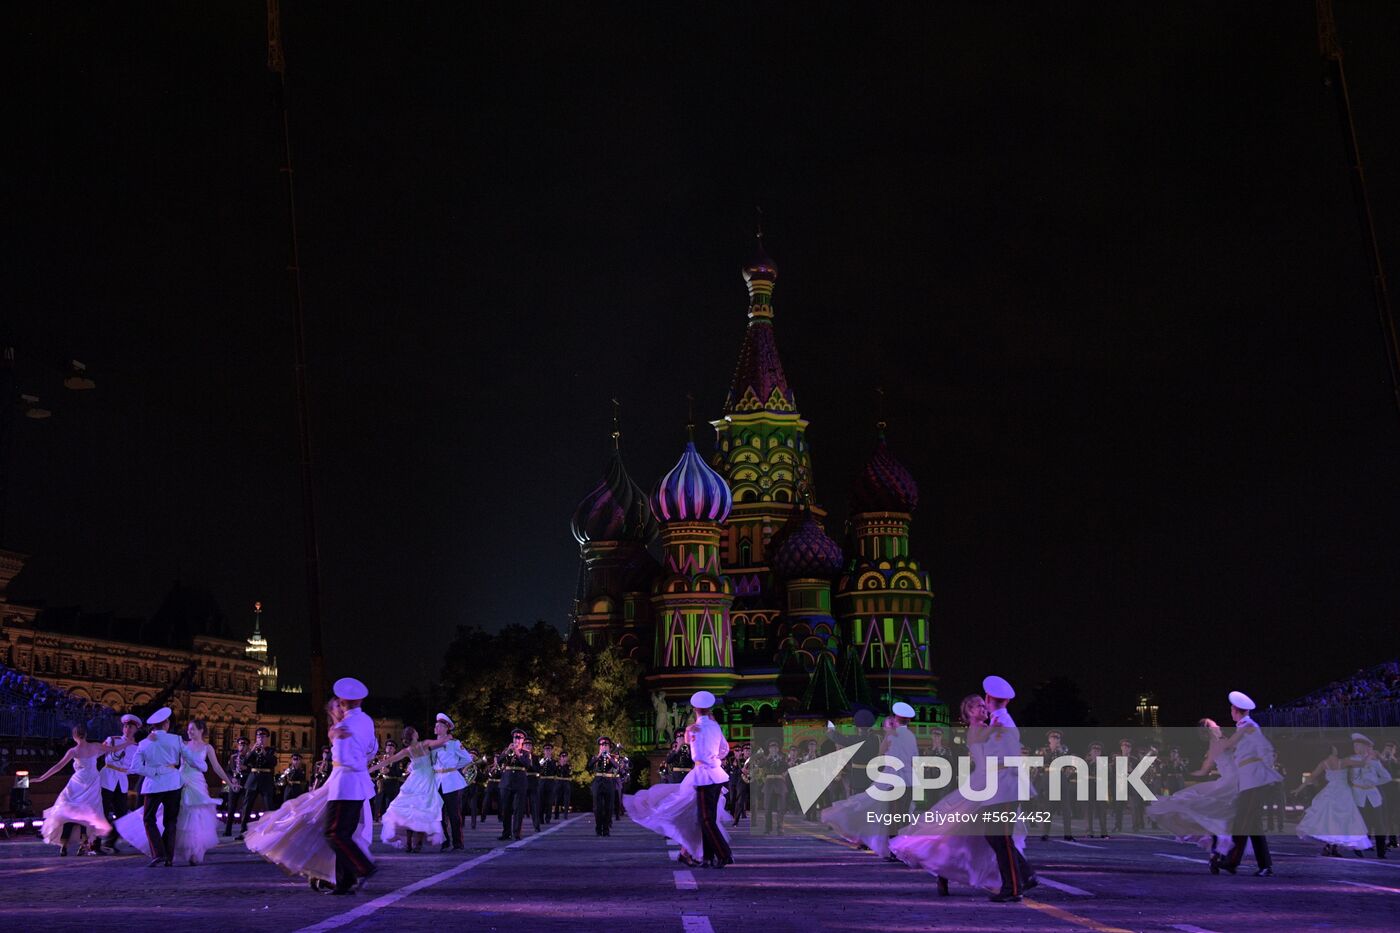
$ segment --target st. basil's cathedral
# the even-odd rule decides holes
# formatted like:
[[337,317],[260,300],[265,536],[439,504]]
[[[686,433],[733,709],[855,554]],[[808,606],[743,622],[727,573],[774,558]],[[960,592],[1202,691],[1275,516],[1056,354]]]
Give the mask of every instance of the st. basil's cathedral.
[[[778,268],[763,250],[760,236],[756,258],[742,269],[749,296],[748,323],[721,418],[714,421],[715,449],[707,464],[692,439],[649,497],[626,473],[617,432],[605,476],[577,507],[571,525],[583,559],[571,639],[592,648],[610,645],[643,664],[654,704],[680,711],[694,691],[708,689],[722,699],[716,714],[731,739],[747,738],[751,727],[809,719],[845,718],[861,706],[884,713],[899,699],[915,707],[917,732],[946,720],[946,708],[937,696],[930,651],[931,590],[929,575],[909,550],[911,516],[918,503],[918,485],[888,447],[881,424],[872,452],[850,486],[845,548],[824,529],[825,509],[817,504],[805,421],[786,378],[775,340],[773,293]],[[654,746],[663,740],[663,716],[638,722],[634,745]]]

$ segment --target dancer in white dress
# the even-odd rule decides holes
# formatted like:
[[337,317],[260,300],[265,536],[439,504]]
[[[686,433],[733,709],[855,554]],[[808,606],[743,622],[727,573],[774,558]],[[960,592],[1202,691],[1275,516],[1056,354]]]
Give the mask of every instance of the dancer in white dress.
[[[885,859],[890,856],[890,829],[884,819],[890,812],[891,802],[876,800],[868,789],[837,802],[821,811],[821,821],[831,827],[838,836],[865,849],[869,849]],[[898,721],[892,716],[884,719],[879,755],[888,755]]]
[[1205,717],[1198,723],[1209,741],[1208,752],[1199,769],[1191,773],[1198,778],[1207,775],[1213,766],[1219,773],[1217,780],[1195,784],[1169,796],[1159,797],[1148,805],[1146,813],[1160,828],[1177,836],[1179,841],[1197,844],[1217,855],[1219,837],[1229,836],[1239,791],[1234,751],[1228,747],[1218,723]]
[[[245,834],[244,842],[248,849],[290,873],[307,878],[314,889],[320,890],[323,885],[334,885],[336,878],[336,857],[326,838],[326,822],[329,805],[329,785],[323,784],[313,790],[287,801],[277,810],[264,816]],[[373,820],[370,801],[365,799],[363,815],[354,836],[361,849],[373,860],[370,850]],[[332,699],[326,706],[331,728],[327,731],[332,744],[348,739],[348,731],[336,727],[345,714],[338,700]]]
[[[1002,883],[995,853],[982,836],[970,834],[966,829],[977,824],[956,822],[964,815],[975,814],[985,806],[984,802],[967,799],[959,786],[892,839],[889,845],[891,854],[912,867],[923,869],[936,877],[940,896],[948,896],[950,880],[991,891],[999,891]],[[961,703],[961,716],[968,725],[966,738],[967,752],[974,768],[966,784],[974,792],[986,787],[985,746],[990,733],[986,703],[981,695],[969,695]],[[1026,834],[1025,823],[1017,822],[1013,841],[1019,850],[1024,850]],[[962,825],[963,830],[944,828]]]
[[[206,721],[197,719],[187,725],[187,741],[181,749],[181,797],[176,826],[176,844],[173,859],[193,865],[201,864],[206,852],[218,845],[218,825],[217,810],[220,800],[209,794],[207,773],[211,768],[224,784],[232,784],[231,780],[218,761],[212,746],[207,741],[208,729]],[[151,853],[141,811],[134,811],[116,820],[116,829],[125,841],[150,857]],[[164,827],[164,811],[161,807],[157,820],[160,827]]]
[[1371,846],[1365,822],[1356,804],[1348,779],[1348,768],[1362,765],[1361,758],[1340,759],[1336,746],[1331,746],[1328,755],[1313,770],[1304,785],[1323,783],[1323,787],[1312,800],[1297,827],[1297,834],[1300,838],[1316,840],[1324,844],[1323,855],[1340,856],[1342,848],[1354,849],[1360,855]]
[[[627,815],[634,822],[677,843],[680,847],[679,861],[690,866],[700,866],[704,848],[703,832],[696,801],[696,776],[700,769],[693,769],[680,784],[665,783],[653,785],[623,799]],[[690,744],[694,738],[693,723],[685,728],[685,743]],[[730,837],[728,830],[720,820],[719,831],[727,842]]]
[[381,840],[387,844],[411,852],[421,852],[425,842],[437,845],[444,841],[442,821],[443,798],[439,791],[439,778],[433,764],[432,751],[454,740],[448,735],[419,743],[417,730],[410,726],[403,730],[403,748],[391,756],[381,759],[370,771],[371,777],[389,765],[406,757],[410,759],[410,772],[396,796],[386,808],[381,821]]
[[86,727],[80,724],[73,727],[71,733],[74,743],[57,763],[33,782],[41,783],[58,773],[71,761],[73,765],[73,774],[51,807],[44,811],[41,835],[46,843],[60,846],[60,856],[68,856],[68,842],[72,829],[77,825],[85,835],[92,828],[96,839],[111,832],[112,827],[104,812],[97,758],[111,751],[123,749],[135,743],[119,739],[108,745],[87,741]]

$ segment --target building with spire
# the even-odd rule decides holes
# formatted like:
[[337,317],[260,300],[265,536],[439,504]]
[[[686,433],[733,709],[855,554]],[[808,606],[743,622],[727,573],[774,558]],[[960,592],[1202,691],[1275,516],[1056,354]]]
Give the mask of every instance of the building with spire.
[[[580,548],[581,566],[571,642],[585,649],[614,645],[646,666],[646,687],[674,707],[684,705],[693,691],[706,688],[722,698],[718,716],[731,738],[745,738],[753,725],[775,724],[803,717],[834,718],[861,706],[884,712],[896,699],[911,703],[919,713],[916,729],[947,721],[937,693],[930,648],[932,596],[929,575],[910,554],[910,527],[919,492],[913,478],[889,450],[882,421],[873,453],[850,487],[850,519],[845,547],[827,533],[814,479],[807,427],[777,350],[773,296],[778,271],[759,234],[755,257],[741,269],[748,294],[747,322],[732,380],[714,429],[714,449],[707,463],[691,436],[677,464],[661,478],[648,499],[623,468],[615,410],[612,453],[601,481],[578,505],[570,527]],[[666,740],[649,721],[638,721],[636,744],[653,747]]]

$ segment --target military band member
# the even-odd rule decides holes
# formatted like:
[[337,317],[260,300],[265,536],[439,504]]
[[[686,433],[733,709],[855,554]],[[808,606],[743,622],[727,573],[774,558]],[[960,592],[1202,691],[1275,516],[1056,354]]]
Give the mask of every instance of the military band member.
[[1392,848],[1398,847],[1397,831],[1400,827],[1400,748],[1395,740],[1385,741],[1383,748],[1378,757],[1379,762],[1385,769],[1391,780],[1381,785],[1382,809],[1386,823],[1387,845]]
[[306,792],[307,788],[307,772],[302,758],[299,753],[293,753],[290,757],[290,762],[288,766],[279,776],[279,781],[282,787],[282,803],[292,800]]
[[309,789],[314,790],[324,785],[329,779],[333,765],[332,752],[330,746],[322,746],[319,757],[312,771]]
[[499,840],[521,839],[521,832],[526,806],[530,757],[524,746],[528,738],[522,730],[517,729],[512,732],[512,743],[500,757],[501,779],[500,783],[502,830]]
[[[382,819],[389,805],[398,794],[407,778],[408,768],[408,759],[399,759],[385,765],[377,775],[374,809],[377,819]],[[392,740],[386,740],[382,753],[370,764],[373,768],[393,757],[398,751],[397,743]]]
[[481,759],[477,749],[471,748],[466,750],[473,760],[463,771],[463,776],[467,783],[464,793],[464,811],[470,818],[470,829],[475,830],[479,818],[484,820],[483,804],[486,791],[486,785],[489,763]]
[[230,754],[225,769],[231,780],[225,788],[225,837],[231,836],[236,811],[238,811],[242,797],[242,792],[249,777],[248,744],[246,737],[240,735],[235,741],[234,751]]
[[452,735],[455,724],[446,713],[438,713],[435,722],[435,735],[437,740],[445,740],[445,744],[431,751],[432,766],[437,779],[439,792],[443,800],[444,840],[440,850],[464,850],[462,834],[462,804],[463,792],[468,784],[460,770],[472,762],[472,757]]
[[[1090,743],[1086,760],[1088,766],[1087,773],[1088,798],[1085,804],[1086,812],[1086,831],[1090,839],[1095,837],[1094,825],[1097,820],[1099,826],[1097,838],[1108,838],[1107,826],[1109,801],[1100,799],[1100,785],[1098,779],[1098,760],[1103,757],[1103,747],[1099,742]],[[1106,774],[1111,783],[1111,770]]]
[[615,780],[614,807],[614,820],[621,820],[625,815],[623,800],[624,791],[630,779],[631,765],[630,759],[620,745],[614,747],[613,752],[619,767],[617,776]]
[[771,834],[775,831],[775,814],[776,816],[776,832],[782,835],[784,820],[788,804],[787,758],[778,739],[771,739],[767,744],[767,752],[758,767],[761,792],[761,802],[765,817],[765,832]]
[[[248,751],[245,759],[246,769],[246,778],[242,783],[240,832],[238,838],[243,839],[251,811],[260,803],[263,811],[274,809],[274,777],[277,761],[276,753],[268,744],[269,730],[259,726],[255,731],[254,744]],[[231,819],[227,825],[231,828]]]
[[681,784],[694,766],[689,747],[685,742],[683,734],[677,734],[673,741],[673,747],[666,757],[666,783]]
[[560,753],[556,771],[558,785],[554,802],[555,816],[560,818],[567,817],[570,811],[573,788],[572,775],[572,768],[567,750]]
[[[948,763],[950,774],[956,775],[956,753],[944,744],[944,732],[942,728],[934,727],[930,732],[930,747],[927,753],[928,757],[940,758]],[[926,790],[924,802],[921,807],[935,805],[952,790],[955,785],[955,781],[950,781],[946,786],[936,789]],[[865,770],[862,766],[859,771],[864,775]],[[868,776],[865,784],[868,788]],[[856,766],[853,760],[852,767]]]
[[598,739],[598,753],[588,761],[588,770],[592,777],[592,799],[595,822],[595,834],[599,836],[609,836],[616,804],[614,798],[617,792],[621,763],[612,752],[612,741],[604,735]]
[[737,827],[739,821],[748,815],[750,799],[752,774],[751,744],[747,742],[738,745],[735,757],[735,767],[736,779],[734,783],[734,797],[731,809],[732,825]]
[[497,815],[498,822],[502,822],[501,759],[499,755],[492,755],[487,766],[483,816],[493,812]]
[[[1128,797],[1118,797],[1115,789],[1117,785],[1116,777],[1118,773],[1130,774],[1138,762],[1138,757],[1134,754],[1132,741],[1126,738],[1119,740],[1117,757],[1112,761],[1110,790],[1111,796],[1110,808],[1112,813],[1114,833],[1122,832],[1124,815],[1128,806]],[[1131,788],[1128,795],[1132,796]]]
[[[1042,829],[1049,829],[1057,812],[1062,816],[1063,838],[1067,841],[1075,841],[1072,832],[1072,810],[1077,788],[1075,771],[1071,768],[1061,769],[1060,800],[1052,800],[1049,792],[1050,776],[1050,764],[1057,758],[1070,754],[1063,742],[1062,732],[1052,730],[1046,733],[1046,745],[1037,752],[1044,762],[1044,766],[1036,769],[1036,788],[1041,798],[1041,806],[1051,813],[1050,821]],[[1042,841],[1048,841],[1050,835],[1046,832],[1041,835]]]
[[547,825],[553,820],[553,802],[558,785],[557,774],[558,763],[554,756],[554,749],[552,743],[546,743],[543,747],[543,755],[537,763],[539,775],[539,788],[535,806],[539,822]]
[[[103,765],[99,772],[99,778],[104,811],[114,828],[104,839],[108,847],[115,854],[118,835],[115,826],[116,820],[129,811],[129,772],[137,751],[133,744],[107,752]],[[136,733],[141,724],[140,718],[129,713],[121,716],[121,736],[106,738],[102,744],[110,747],[122,742],[134,744]],[[104,837],[94,837],[90,850],[96,855],[102,854]]]
[[528,762],[526,768],[526,792],[525,801],[526,813],[530,818],[534,832],[540,832],[541,819],[537,804],[540,791],[540,775],[539,766],[531,739],[527,738],[524,747],[528,757]]

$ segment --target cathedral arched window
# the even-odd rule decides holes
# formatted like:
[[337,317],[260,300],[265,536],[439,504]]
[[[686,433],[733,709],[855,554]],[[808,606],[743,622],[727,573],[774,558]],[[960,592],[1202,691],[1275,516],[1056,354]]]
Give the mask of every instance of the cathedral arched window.
[[751,563],[752,551],[752,543],[746,539],[739,542],[739,560],[741,566],[747,566]]

